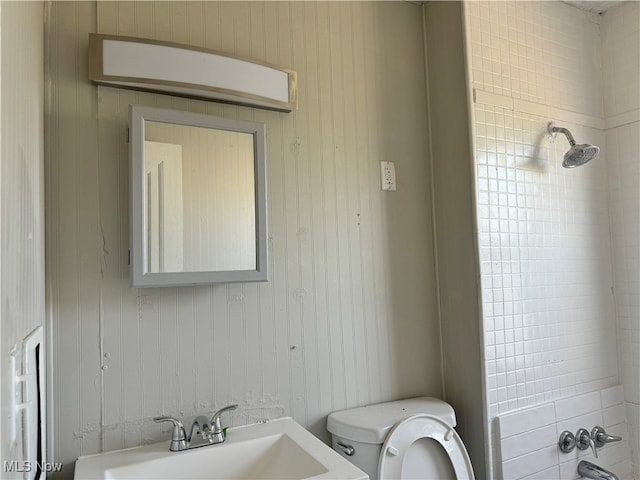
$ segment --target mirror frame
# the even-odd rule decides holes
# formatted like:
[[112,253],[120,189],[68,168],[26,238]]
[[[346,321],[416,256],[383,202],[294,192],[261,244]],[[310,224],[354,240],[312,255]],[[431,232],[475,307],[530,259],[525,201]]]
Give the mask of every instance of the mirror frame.
[[[203,114],[135,105],[129,105],[130,206],[130,261],[130,282],[132,287],[158,287],[181,286],[221,283],[268,281],[268,254],[266,168],[266,139],[265,124],[211,116]],[[254,171],[256,226],[256,270],[247,270],[176,272],[146,272],[146,249],[144,196],[144,155],[145,125],[147,121],[215,129],[251,134],[253,138],[254,152]]]

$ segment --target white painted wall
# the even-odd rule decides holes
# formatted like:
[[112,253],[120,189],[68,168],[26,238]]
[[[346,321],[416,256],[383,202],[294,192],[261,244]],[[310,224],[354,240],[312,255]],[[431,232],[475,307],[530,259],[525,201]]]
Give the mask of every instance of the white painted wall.
[[10,355],[15,348],[19,352],[23,338],[39,325],[44,325],[45,310],[44,265],[44,176],[43,99],[44,86],[43,63],[43,6],[41,2],[3,2],[0,8],[0,75],[0,290],[0,433],[0,465],[2,478],[22,478],[22,473],[4,472],[4,462],[24,460],[20,432],[14,443],[9,437],[11,413],[9,407],[11,377],[10,372]]
[[[161,413],[190,419],[236,401],[241,406],[227,421],[235,425],[289,414],[326,441],[325,416],[333,410],[420,394],[440,396],[440,352],[436,313],[428,168],[423,46],[420,7],[408,2],[285,3],[203,2],[52,2],[49,24],[47,74],[51,77],[48,148],[50,169],[47,182],[50,319],[53,329],[53,459],[65,462],[67,478],[77,456],[169,438],[169,429],[150,420]],[[269,283],[137,290],[128,287],[128,186],[126,114],[129,103],[182,109],[266,123],[267,135],[271,279]],[[299,72],[299,110],[287,114],[93,86],[87,81],[86,56],[89,32],[140,36],[204,46],[289,67]],[[395,161],[399,189],[393,193],[380,192],[379,160]]]
[[443,398],[455,408],[457,422],[456,429],[465,443],[477,477],[484,478],[486,470],[485,428],[483,387],[484,383],[481,334],[481,313],[479,301],[479,266],[475,222],[472,148],[464,39],[463,5],[459,2],[426,2],[423,7],[426,50],[432,192],[434,209],[435,255],[437,261],[438,303],[441,326]]
[[[477,217],[481,275],[489,439],[495,440],[496,417],[511,411],[617,385],[620,377],[618,373],[616,312],[612,290],[614,282],[607,184],[609,148],[603,104],[603,77],[609,74],[602,64],[601,17],[558,2],[470,2],[466,4],[467,48],[474,100],[474,132]],[[578,169],[563,169],[560,161],[569,144],[563,136],[551,141],[544,133],[549,120],[570,128],[579,143],[594,143],[603,148],[598,159]],[[500,461],[500,443],[492,443],[489,477],[499,474],[496,463]],[[529,473],[547,478],[549,465],[534,461],[541,471]],[[556,464],[554,477],[565,478],[566,472]]]
[[625,388],[626,412],[629,431],[634,478],[640,478],[640,243],[640,26],[640,2],[628,2],[605,13],[602,19],[602,45],[603,71],[608,73],[603,75],[604,99],[609,187],[609,205],[611,220],[616,313],[618,324],[618,351],[620,370],[620,379]]

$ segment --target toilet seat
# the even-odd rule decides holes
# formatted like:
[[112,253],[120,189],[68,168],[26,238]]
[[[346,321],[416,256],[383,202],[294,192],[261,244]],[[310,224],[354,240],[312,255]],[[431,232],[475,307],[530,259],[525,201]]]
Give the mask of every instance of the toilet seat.
[[410,446],[415,442],[423,438],[429,438],[438,442],[448,455],[457,479],[461,480],[465,479],[474,480],[474,475],[470,459],[462,441],[454,429],[438,418],[427,414],[420,414],[408,418],[395,425],[386,438],[381,451],[378,470],[380,480],[401,479],[404,457]]

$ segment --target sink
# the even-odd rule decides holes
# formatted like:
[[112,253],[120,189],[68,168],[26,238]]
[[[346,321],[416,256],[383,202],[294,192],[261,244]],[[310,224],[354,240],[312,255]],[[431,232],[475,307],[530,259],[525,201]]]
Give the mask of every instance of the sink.
[[367,475],[330,448],[289,417],[264,423],[228,429],[225,443],[177,452],[169,452],[169,439],[159,443],[99,454],[80,457],[76,463],[74,479],[174,479],[178,478],[199,479],[274,479],[289,480],[310,478],[319,479],[337,479],[366,480]]

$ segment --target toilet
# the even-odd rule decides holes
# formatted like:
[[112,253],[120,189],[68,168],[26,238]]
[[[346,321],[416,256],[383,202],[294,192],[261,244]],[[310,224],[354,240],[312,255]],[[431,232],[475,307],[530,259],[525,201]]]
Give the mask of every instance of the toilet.
[[367,474],[371,480],[412,479],[431,479],[474,480],[472,465],[463,442],[455,431],[456,420],[453,408],[444,401],[429,397],[419,397],[334,412],[328,416],[326,429],[331,433],[333,448]]

